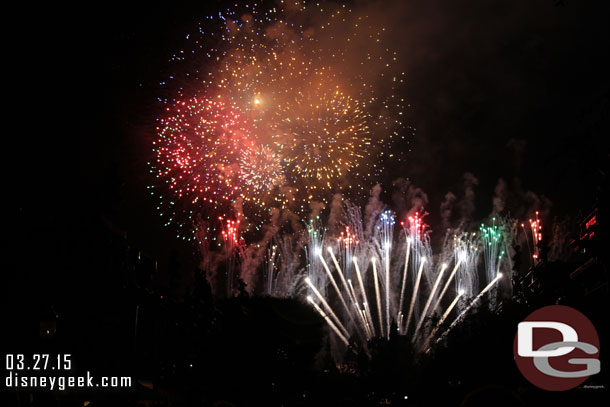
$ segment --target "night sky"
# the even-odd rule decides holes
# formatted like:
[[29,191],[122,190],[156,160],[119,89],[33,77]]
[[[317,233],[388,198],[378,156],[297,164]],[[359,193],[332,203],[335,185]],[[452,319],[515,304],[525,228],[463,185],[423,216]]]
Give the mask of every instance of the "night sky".
[[[405,168],[393,168],[382,182],[386,185],[398,175],[409,178],[429,194],[429,210],[434,215],[448,190],[460,195],[463,174],[470,171],[480,180],[477,190],[477,209],[484,216],[490,212],[494,187],[501,176],[511,185],[517,177],[524,188],[552,201],[552,215],[563,216],[587,212],[594,204],[603,166],[607,165],[610,29],[606,2],[549,1],[467,1],[459,2],[441,1],[381,3],[378,7],[388,12],[386,22],[406,63],[407,85],[403,95],[411,105],[407,119],[417,130]],[[164,228],[145,187],[149,183],[147,161],[151,159],[159,84],[166,76],[167,61],[185,35],[203,16],[218,11],[222,2],[102,2],[86,5],[27,5],[7,17],[19,23],[6,38],[10,44],[4,55],[14,73],[4,79],[18,93],[10,105],[18,112],[9,119],[15,127],[7,137],[17,141],[17,147],[5,152],[19,157],[8,173],[16,183],[5,199],[17,201],[17,230],[31,230],[18,252],[28,256],[34,268],[43,267],[51,274],[70,258],[72,250],[88,250],[88,223],[102,215],[128,234],[130,241],[164,262],[171,249],[178,249],[184,261],[196,263],[195,248],[175,241],[172,231]]]

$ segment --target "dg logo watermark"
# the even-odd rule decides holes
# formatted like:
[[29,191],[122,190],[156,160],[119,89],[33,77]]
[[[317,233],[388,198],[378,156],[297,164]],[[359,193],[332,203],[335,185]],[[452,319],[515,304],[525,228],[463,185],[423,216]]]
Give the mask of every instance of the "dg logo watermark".
[[553,305],[536,310],[520,323],[514,341],[513,350],[517,366],[526,379],[541,389],[556,391],[568,390],[578,386],[590,376],[600,372],[599,349],[599,339],[595,328],[587,317],[575,309],[565,306]]

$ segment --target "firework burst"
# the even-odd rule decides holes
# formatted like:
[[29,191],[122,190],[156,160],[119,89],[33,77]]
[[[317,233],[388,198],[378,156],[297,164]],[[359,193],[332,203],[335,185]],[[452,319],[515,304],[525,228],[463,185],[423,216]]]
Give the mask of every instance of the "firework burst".
[[272,126],[274,134],[274,144],[286,163],[286,169],[290,177],[295,183],[303,181],[311,189],[332,190],[332,184],[351,172],[355,172],[356,177],[360,175],[358,170],[367,171],[360,161],[364,161],[371,143],[369,124],[370,116],[361,109],[358,101],[336,89],[330,92],[318,92],[315,97],[307,97],[301,93],[286,103],[276,113],[277,117]]
[[[261,226],[268,218],[271,208],[289,208],[303,217],[311,200],[326,202],[336,192],[365,195],[373,179],[380,174],[387,159],[393,158],[388,149],[407,127],[403,120],[404,100],[397,95],[404,73],[400,71],[396,52],[386,45],[385,29],[343,5],[330,10],[304,3],[287,7],[263,4],[236,6],[204,19],[195,32],[187,35],[183,48],[173,56],[168,79],[160,84],[167,89],[166,96],[158,99],[164,104],[164,113],[159,116],[151,170],[157,181],[149,188],[160,200],[159,210],[187,239],[196,236],[206,239],[216,237],[218,230],[212,226],[208,234],[195,233],[192,228],[193,218],[200,215],[210,228],[216,215],[230,216],[242,212],[244,230]],[[363,45],[372,51],[361,52]]]
[[[253,190],[243,195],[246,197],[255,197],[270,191],[284,183],[284,177],[279,155],[267,146],[261,145],[254,148],[244,150],[242,159],[240,163],[240,177],[243,181],[245,188]],[[261,200],[261,205],[264,205],[264,200]]]

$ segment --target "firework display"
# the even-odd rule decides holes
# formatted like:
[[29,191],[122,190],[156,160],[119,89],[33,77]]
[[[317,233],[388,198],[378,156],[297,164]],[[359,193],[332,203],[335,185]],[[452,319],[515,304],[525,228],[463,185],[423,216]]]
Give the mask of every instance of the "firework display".
[[229,219],[223,219],[223,217],[218,217],[221,227],[221,234],[223,243],[224,255],[226,259],[226,265],[225,269],[226,279],[227,295],[232,296],[233,292],[235,275],[238,263],[243,250],[244,242],[239,231],[241,222],[239,218],[235,220]]
[[[398,55],[386,44],[385,28],[368,21],[366,17],[353,15],[349,7],[338,5],[330,9],[304,3],[288,6],[260,3],[229,8],[202,21],[194,32],[188,34],[183,48],[172,57],[169,77],[160,84],[168,91],[160,99],[165,111],[158,117],[157,137],[153,144],[154,158],[149,165],[156,182],[148,187],[159,200],[159,210],[169,225],[174,225],[182,239],[216,239],[217,231],[212,220],[216,215],[232,216],[241,211],[244,221],[240,227],[245,230],[258,229],[268,220],[272,208],[288,209],[304,217],[312,200],[327,202],[335,191],[351,195],[366,194],[388,159],[401,160],[400,153],[388,153],[388,148],[397,138],[403,138],[407,125],[403,122],[404,100],[396,94],[405,74],[399,71]],[[352,53],[356,40],[377,45],[366,52]],[[201,226],[192,220],[198,214],[210,230],[199,234]],[[339,39],[329,34],[331,28],[345,33]],[[361,55],[361,60],[353,60],[353,55]]]
[[[393,328],[398,334],[407,336],[417,349],[424,351],[436,340],[444,322],[459,304],[460,314],[449,327],[450,330],[487,295],[491,306],[498,297],[497,285],[502,275],[510,275],[512,266],[504,254],[509,248],[511,221],[503,218],[492,218],[490,227],[482,226],[478,232],[451,230],[441,253],[434,255],[431,248],[430,235],[420,213],[414,213],[401,222],[402,229],[394,231],[396,215],[388,210],[373,212],[366,219],[350,202],[343,205],[343,228],[336,228],[335,237],[327,231],[323,233],[318,221],[309,224],[305,249],[307,264],[300,272],[292,270],[289,285],[283,289],[267,278],[267,293],[283,292],[297,298],[306,297],[328,324],[341,343],[353,345],[367,353],[367,343],[374,338],[389,338]],[[269,248],[269,265],[277,261],[277,246]],[[485,286],[479,286],[479,274],[484,276]],[[294,281],[305,281],[304,290]],[[285,256],[298,257],[294,252],[285,252]],[[373,224],[368,231],[364,224]],[[490,270],[494,274],[487,280]],[[274,272],[270,271],[267,276],[272,276]]]
[[[339,287],[337,283],[332,284],[341,304],[334,310],[335,315],[343,316],[344,320],[339,319],[349,335],[343,331],[341,341],[345,338],[355,340],[364,338],[365,342],[374,337],[389,337],[392,323],[396,323],[396,329],[399,334],[408,336],[422,350],[436,334],[442,324],[465,293],[463,289],[456,290],[457,295],[447,308],[442,308],[442,304],[457,272],[466,264],[476,264],[476,260],[468,257],[477,255],[477,250],[465,250],[461,244],[454,244],[451,253],[441,253],[438,258],[455,258],[447,278],[445,273],[450,267],[446,262],[435,266],[426,227],[418,213],[408,217],[398,238],[393,234],[394,216],[390,211],[384,211],[377,215],[376,225],[372,234],[359,243],[366,246],[367,250],[360,250],[360,256],[354,256],[352,260],[358,275],[359,293],[349,279]],[[468,304],[461,315],[468,312],[498,281],[502,264],[506,265],[505,273],[510,271],[509,265],[499,260],[492,265],[496,273],[486,287],[469,287],[476,295]],[[335,266],[334,273],[325,266],[329,281],[335,282],[337,275],[340,282],[344,282],[344,272],[329,246],[327,251]],[[489,244],[485,229],[469,244],[481,247]],[[499,241],[504,241],[503,228],[491,226]],[[441,319],[434,328],[426,324],[438,312]],[[478,274],[477,267],[463,268],[467,274]],[[423,304],[423,310],[419,312],[415,304]],[[323,306],[333,308],[326,298]],[[476,281],[475,277],[468,277],[468,281]],[[413,258],[417,259],[416,263],[410,262]],[[320,251],[320,259],[325,259]],[[443,281],[443,289],[438,292]],[[392,248],[395,244],[395,254]]]
[[[169,79],[161,83],[167,93],[159,99],[164,109],[158,118],[150,170],[156,181],[148,188],[159,200],[158,208],[168,224],[175,226],[181,238],[197,240],[204,256],[203,268],[210,269],[223,264],[227,297],[234,296],[237,275],[249,285],[248,292],[262,291],[268,296],[307,299],[343,345],[358,343],[363,350],[372,338],[389,338],[393,331],[406,336],[420,351],[432,343],[455,308],[460,313],[450,330],[486,295],[493,309],[499,297],[500,276],[510,276],[514,223],[496,214],[474,231],[463,225],[448,230],[440,253],[434,254],[422,204],[399,216],[382,205],[361,210],[354,202],[374,196],[371,192],[392,163],[402,161],[401,149],[391,148],[409,132],[403,117],[406,103],[398,94],[404,80],[396,52],[391,49],[383,27],[343,5],[312,5],[302,2],[291,5],[236,5],[204,20],[187,37],[183,48],[172,57]],[[541,227],[537,211],[535,220],[528,221],[531,237],[526,233],[531,261],[537,261]],[[343,200],[339,221],[332,216],[336,196]],[[325,229],[320,214],[330,206],[332,222]]]
[[608,346],[608,193],[610,113],[610,28],[610,2],[548,1],[256,0],[101,3],[92,9],[81,4],[17,2],[5,15],[19,24],[5,37],[6,81],[10,84],[5,129],[7,239],[4,293],[5,379],[2,406],[285,406],[540,406],[564,403],[594,407],[607,397],[607,375],[600,368]]
[[535,211],[535,219],[528,219],[529,228],[529,232],[527,231],[525,223],[521,223],[521,227],[524,233],[529,253],[529,258],[532,265],[536,264],[540,258],[540,248],[539,246],[542,239],[542,228],[539,217],[539,211]]

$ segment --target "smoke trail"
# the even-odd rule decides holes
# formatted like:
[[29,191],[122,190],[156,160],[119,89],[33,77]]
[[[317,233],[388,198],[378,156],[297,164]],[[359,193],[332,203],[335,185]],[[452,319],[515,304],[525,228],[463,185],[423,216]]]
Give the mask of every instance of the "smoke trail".
[[576,233],[574,225],[575,223],[570,218],[560,219],[555,218],[552,224],[550,236],[548,258],[549,261],[567,261],[571,252],[569,248],[570,236],[572,236]]
[[413,189],[413,193],[410,201],[411,205],[408,215],[411,215],[418,212],[421,213],[423,212],[428,203],[428,197],[426,193],[420,188]]
[[218,259],[219,254],[210,250],[210,241],[207,236],[208,230],[207,221],[203,220],[200,214],[198,214],[195,221],[196,227],[195,231],[196,237],[199,243],[199,249],[201,257],[201,261],[199,265],[199,268],[204,271],[206,278],[209,282],[213,296],[217,296],[220,291],[217,270]]
[[492,200],[493,206],[492,216],[497,216],[503,212],[506,206],[507,188],[506,182],[501,178],[500,178],[495,188],[495,195]]
[[266,294],[271,296],[284,298],[296,296],[302,289],[303,279],[305,270],[299,268],[300,264],[300,259],[297,254],[302,250],[304,242],[303,233],[294,233],[275,237],[268,250],[267,261],[268,271],[267,275]]
[[474,213],[475,209],[475,192],[474,188],[478,185],[478,179],[471,173],[468,172],[463,175],[464,195],[463,199],[458,204],[460,210],[461,220],[461,224],[466,224],[472,221],[472,217]]
[[262,264],[267,248],[273,237],[277,234],[280,229],[279,224],[281,212],[279,209],[273,208],[271,211],[271,220],[270,224],[263,226],[263,236],[258,242],[254,242],[248,245],[243,252],[241,269],[240,270],[240,277],[247,285],[247,289],[249,293],[253,293],[257,269]]
[[526,191],[524,199],[526,207],[526,215],[529,217],[533,217],[538,210],[539,216],[544,219],[548,217],[550,210],[552,206],[552,202],[544,196],[539,196],[535,193],[531,191]]
[[396,212],[399,218],[403,217],[410,206],[410,200],[408,195],[411,185],[411,181],[408,179],[402,177],[397,179],[392,182],[393,189],[392,197],[392,201]]
[[309,218],[312,219],[319,218],[319,217],[321,213],[325,208],[325,204],[321,202],[315,201],[311,201],[309,204],[310,213]]
[[403,178],[398,178],[392,182],[394,190],[392,197],[394,208],[399,219],[402,219],[417,212],[423,212],[424,208],[428,205],[428,197],[423,189],[414,185],[410,180]]
[[365,229],[365,236],[369,237],[373,235],[373,230],[377,217],[383,210],[385,206],[383,202],[380,199],[380,195],[382,190],[381,185],[377,184],[372,188],[369,200],[365,208],[365,212],[364,217],[367,221]]
[[337,230],[341,226],[343,219],[344,210],[343,203],[343,195],[336,193],[338,194],[334,194],[332,200],[330,204],[330,212],[327,223],[329,231],[333,232]]
[[510,138],[506,146],[513,151],[515,168],[515,174],[519,174],[522,165],[524,153],[527,143],[527,141],[522,139],[514,139]]
[[454,204],[457,198],[452,192],[448,192],[445,196],[443,201],[440,206],[440,213],[442,224],[443,230],[447,230],[451,228],[451,217]]

